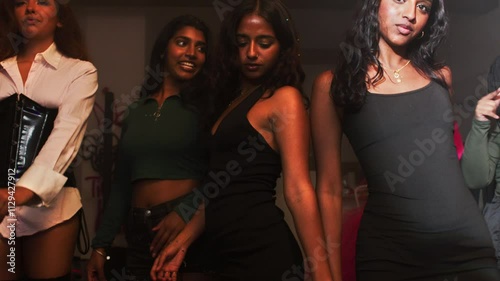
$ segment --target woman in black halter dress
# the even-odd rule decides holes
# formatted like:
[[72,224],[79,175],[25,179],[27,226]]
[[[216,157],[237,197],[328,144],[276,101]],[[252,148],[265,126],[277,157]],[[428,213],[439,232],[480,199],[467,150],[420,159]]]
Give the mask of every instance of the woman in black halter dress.
[[345,46],[352,48],[340,56],[340,61],[333,72],[324,72],[315,82],[312,101],[312,125],[318,172],[318,189],[323,220],[327,233],[337,233],[340,226],[334,218],[338,218],[341,185],[340,162],[340,141],[343,131],[349,139],[364,171],[370,192],[361,223],[357,240],[356,264],[357,280],[417,280],[421,281],[468,280],[500,280],[496,264],[490,236],[476,204],[464,183],[453,142],[453,113],[450,99],[451,75],[449,68],[434,62],[434,52],[446,32],[446,19],[442,0],[425,1],[366,0]]
[[[277,281],[282,280],[303,280],[305,271],[312,276],[313,280],[324,281],[332,280],[328,266],[316,197],[309,176],[308,160],[309,144],[309,124],[301,88],[304,76],[299,60],[298,42],[291,17],[281,0],[244,0],[223,22],[216,56],[219,60],[217,66],[216,112],[217,120],[213,126],[210,147],[209,174],[197,194],[205,198],[205,229],[204,240],[207,246],[206,253],[219,280]],[[161,253],[153,274],[162,278],[162,270],[174,271],[184,248],[189,245],[195,235],[187,234],[200,219],[195,216],[171,246]],[[284,218],[283,213],[275,204],[275,184],[282,172],[285,199],[293,217],[306,258],[302,258],[300,249]],[[182,247],[174,250],[176,242]]]

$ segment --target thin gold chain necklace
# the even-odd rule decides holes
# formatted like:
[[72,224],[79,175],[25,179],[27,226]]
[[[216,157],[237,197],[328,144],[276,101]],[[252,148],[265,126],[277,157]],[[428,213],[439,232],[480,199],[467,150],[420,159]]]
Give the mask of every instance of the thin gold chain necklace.
[[383,68],[387,68],[389,70],[393,72],[393,75],[396,80],[397,83],[401,83],[402,81],[402,77],[400,73],[406,66],[410,64],[411,60],[408,60],[403,66],[398,69],[394,70],[388,67],[383,67],[385,66],[381,63],[380,63]]

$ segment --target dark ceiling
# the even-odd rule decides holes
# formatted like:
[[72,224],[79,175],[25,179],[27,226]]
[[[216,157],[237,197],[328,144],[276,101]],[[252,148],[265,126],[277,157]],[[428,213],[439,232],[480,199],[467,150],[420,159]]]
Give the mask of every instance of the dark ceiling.
[[[89,6],[161,6],[184,7],[211,7],[228,5],[233,6],[242,1],[240,0],[140,0],[142,1],[134,0],[73,0],[71,1],[78,5]],[[283,0],[289,8],[307,8],[348,9],[353,8],[356,4],[356,0]]]
[[[241,0],[71,0],[75,5],[82,6],[163,6],[186,7],[211,7],[229,5],[241,2]],[[448,10],[453,13],[474,14],[484,14],[498,7],[499,5],[499,0],[444,0]],[[353,9],[360,0],[284,0],[287,6],[292,9]]]

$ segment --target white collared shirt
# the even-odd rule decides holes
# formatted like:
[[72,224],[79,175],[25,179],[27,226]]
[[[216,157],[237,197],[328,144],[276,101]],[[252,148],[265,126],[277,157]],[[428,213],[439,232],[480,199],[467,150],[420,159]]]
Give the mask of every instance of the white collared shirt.
[[58,196],[67,179],[63,174],[76,156],[85,132],[88,118],[92,110],[97,89],[97,70],[90,62],[69,58],[62,55],[54,43],[46,50],[36,55],[25,83],[24,84],[18,66],[17,57],[12,57],[0,62],[0,101],[14,94],[23,94],[43,106],[50,108],[58,108],[58,113],[54,123],[54,127],[49,137],[32,164],[17,182],[17,186],[22,186],[32,191],[40,197],[42,202],[41,206],[47,207],[51,206]]

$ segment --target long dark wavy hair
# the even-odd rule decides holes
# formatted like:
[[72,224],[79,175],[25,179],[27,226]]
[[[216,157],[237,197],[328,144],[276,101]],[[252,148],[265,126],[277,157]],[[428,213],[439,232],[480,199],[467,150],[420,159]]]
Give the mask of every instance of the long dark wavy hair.
[[[211,34],[207,25],[200,19],[192,15],[182,15],[173,19],[165,25],[156,40],[152,50],[144,81],[141,87],[140,97],[150,96],[160,91],[164,83],[165,65],[165,56],[169,42],[178,31],[187,26],[195,28],[203,33],[207,46],[205,63],[202,68],[193,79],[184,84],[181,90],[180,96],[183,102],[186,106],[200,115],[200,119],[203,129],[208,128],[207,117],[212,113],[212,108],[209,95],[206,91],[211,85],[209,81],[210,77],[209,75],[211,67]],[[151,75],[152,70],[156,75]]]
[[214,102],[215,102],[215,113],[214,117],[216,118],[226,109],[228,104],[236,97],[241,86],[241,74],[236,35],[241,19],[248,14],[255,14],[265,19],[272,27],[277,39],[280,44],[280,51],[279,58],[276,64],[267,75],[262,85],[263,89],[270,90],[271,96],[276,89],[285,86],[291,86],[296,88],[302,93],[302,85],[305,75],[300,62],[299,43],[298,36],[290,14],[283,2],[280,0],[243,0],[243,2],[227,15],[222,23],[216,53],[216,70],[214,75],[212,81],[216,82]]
[[[337,64],[334,70],[334,79],[331,86],[331,93],[336,105],[342,107],[347,111],[354,112],[360,110],[366,100],[367,88],[366,83],[377,84],[383,77],[383,70],[377,58],[379,54],[379,23],[378,14],[381,0],[363,0],[362,4],[352,28],[346,37],[345,42],[341,43]],[[437,82],[444,87],[448,88],[439,70],[444,67],[443,63],[436,61],[435,56],[437,49],[446,36],[448,27],[448,19],[444,6],[444,0],[434,0],[428,21],[424,29],[424,36],[413,40],[408,47],[408,56],[416,70],[423,75]],[[377,74],[373,77],[368,77],[368,68],[371,64],[377,67]]]
[[[56,28],[54,34],[54,41],[58,51],[67,57],[88,61],[89,58],[80,27],[70,7],[63,1],[57,0],[55,1],[58,19],[61,26]],[[23,37],[14,15],[14,4],[15,0],[0,0],[0,61],[16,55],[22,51],[29,39]]]

